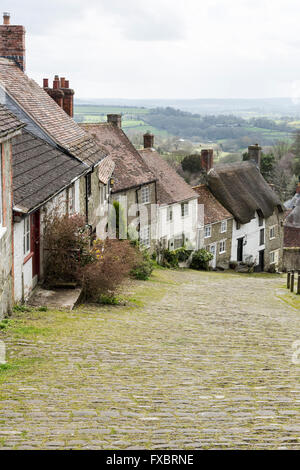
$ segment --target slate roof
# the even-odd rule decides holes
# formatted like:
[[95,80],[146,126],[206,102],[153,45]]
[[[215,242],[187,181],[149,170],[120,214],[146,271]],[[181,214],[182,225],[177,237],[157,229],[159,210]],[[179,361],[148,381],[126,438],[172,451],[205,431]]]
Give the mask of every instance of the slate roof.
[[255,217],[256,211],[260,210],[265,218],[270,217],[273,213],[276,206],[282,213],[284,209],[278,197],[265,180],[256,166],[252,161],[224,165],[211,169],[208,174],[208,185],[213,194],[224,207],[232,214],[238,222],[245,224]]
[[204,225],[220,222],[227,219],[233,218],[232,214],[224,207],[220,203],[214,196],[207,186],[204,184],[203,184],[193,187],[194,191],[199,195],[198,199],[198,203],[204,205]]
[[95,138],[101,147],[111,158],[115,164],[114,177],[115,182],[112,191],[114,193],[154,182],[156,178],[139,153],[135,148],[126,135],[123,130],[111,123],[101,123],[97,124],[80,124],[80,127],[90,133],[91,136]]
[[9,134],[19,130],[20,129],[24,127],[24,124],[16,118],[16,116],[7,109],[4,105],[0,104],[0,138],[6,137]]
[[80,128],[76,122],[70,117],[56,103],[34,80],[28,78],[19,68],[14,62],[4,58],[0,58],[0,84],[5,91],[35,123],[53,139],[60,146],[68,150],[82,161],[92,165],[100,161],[105,155],[96,142],[87,135],[83,128]]
[[157,178],[157,202],[160,204],[168,204],[178,203],[187,200],[197,198],[197,193],[194,192],[191,186],[186,183],[185,181],[155,150],[151,148],[147,148],[139,151],[144,161],[150,168]]
[[27,131],[23,130],[21,134],[12,139],[13,175],[13,185],[14,205],[26,212],[36,208],[44,203],[48,199],[70,184],[77,177],[83,174],[87,171],[87,167],[82,162],[52,146],[48,143]]

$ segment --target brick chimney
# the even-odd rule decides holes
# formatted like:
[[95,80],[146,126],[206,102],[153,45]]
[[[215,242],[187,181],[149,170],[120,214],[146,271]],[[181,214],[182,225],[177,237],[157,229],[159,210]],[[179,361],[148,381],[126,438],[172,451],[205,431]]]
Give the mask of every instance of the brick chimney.
[[261,152],[262,148],[257,144],[256,144],[248,147],[248,160],[250,160],[254,161],[259,169],[260,169],[261,161]]
[[107,117],[107,122],[112,124],[121,129],[122,127],[122,118],[121,114],[108,114]]
[[143,136],[144,140],[144,148],[153,148],[154,146],[154,135],[149,132],[148,132]]
[[213,168],[214,159],[213,156],[213,149],[202,149],[201,152],[201,165],[202,169],[206,172],[209,172],[210,169]]
[[15,25],[10,25],[10,14],[5,12],[3,15],[3,25],[0,25],[0,56],[15,61],[22,71],[25,71],[25,29],[23,26]]
[[53,99],[70,117],[73,117],[74,109],[74,103],[73,105],[74,97],[74,90],[69,88],[69,80],[66,80],[64,76],[60,78],[56,74],[53,81],[53,88],[49,88],[49,82],[48,78],[43,78],[43,88]]

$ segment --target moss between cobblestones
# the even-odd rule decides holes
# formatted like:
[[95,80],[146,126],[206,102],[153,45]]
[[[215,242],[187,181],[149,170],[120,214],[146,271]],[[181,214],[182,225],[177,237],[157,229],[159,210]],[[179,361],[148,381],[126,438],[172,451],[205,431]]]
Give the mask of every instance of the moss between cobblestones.
[[262,448],[275,449],[282,445],[295,449],[299,449],[299,370],[291,362],[292,342],[300,338],[300,329],[297,312],[277,297],[286,294],[281,290],[282,280],[279,276],[238,275],[234,273],[156,270],[151,282],[130,282],[122,294],[129,302],[122,306],[83,305],[70,312],[53,311],[43,312],[16,312],[11,325],[0,333],[7,346],[8,366],[0,378],[0,447],[20,449],[30,447],[40,449],[89,448],[103,449],[158,448],[163,449]]

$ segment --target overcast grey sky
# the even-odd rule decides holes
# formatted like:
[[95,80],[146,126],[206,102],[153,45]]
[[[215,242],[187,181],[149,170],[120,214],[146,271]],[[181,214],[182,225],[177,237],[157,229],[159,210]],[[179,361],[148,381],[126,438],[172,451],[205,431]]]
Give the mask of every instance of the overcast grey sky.
[[45,0],[1,0],[2,10],[11,12],[11,24],[24,24],[27,32],[27,73],[40,83],[43,77],[52,77],[55,73],[69,78],[78,98],[250,98],[300,96],[300,40],[299,35],[300,5],[298,0],[186,0]]

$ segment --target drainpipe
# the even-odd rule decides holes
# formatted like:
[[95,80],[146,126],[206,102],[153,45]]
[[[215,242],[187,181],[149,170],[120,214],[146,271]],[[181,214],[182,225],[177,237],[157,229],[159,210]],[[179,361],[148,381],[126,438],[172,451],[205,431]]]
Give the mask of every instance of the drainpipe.
[[88,187],[87,174],[85,177],[85,204],[86,208],[85,206],[86,214],[86,223],[88,226],[88,218],[89,220],[88,214],[89,216],[88,207]]

